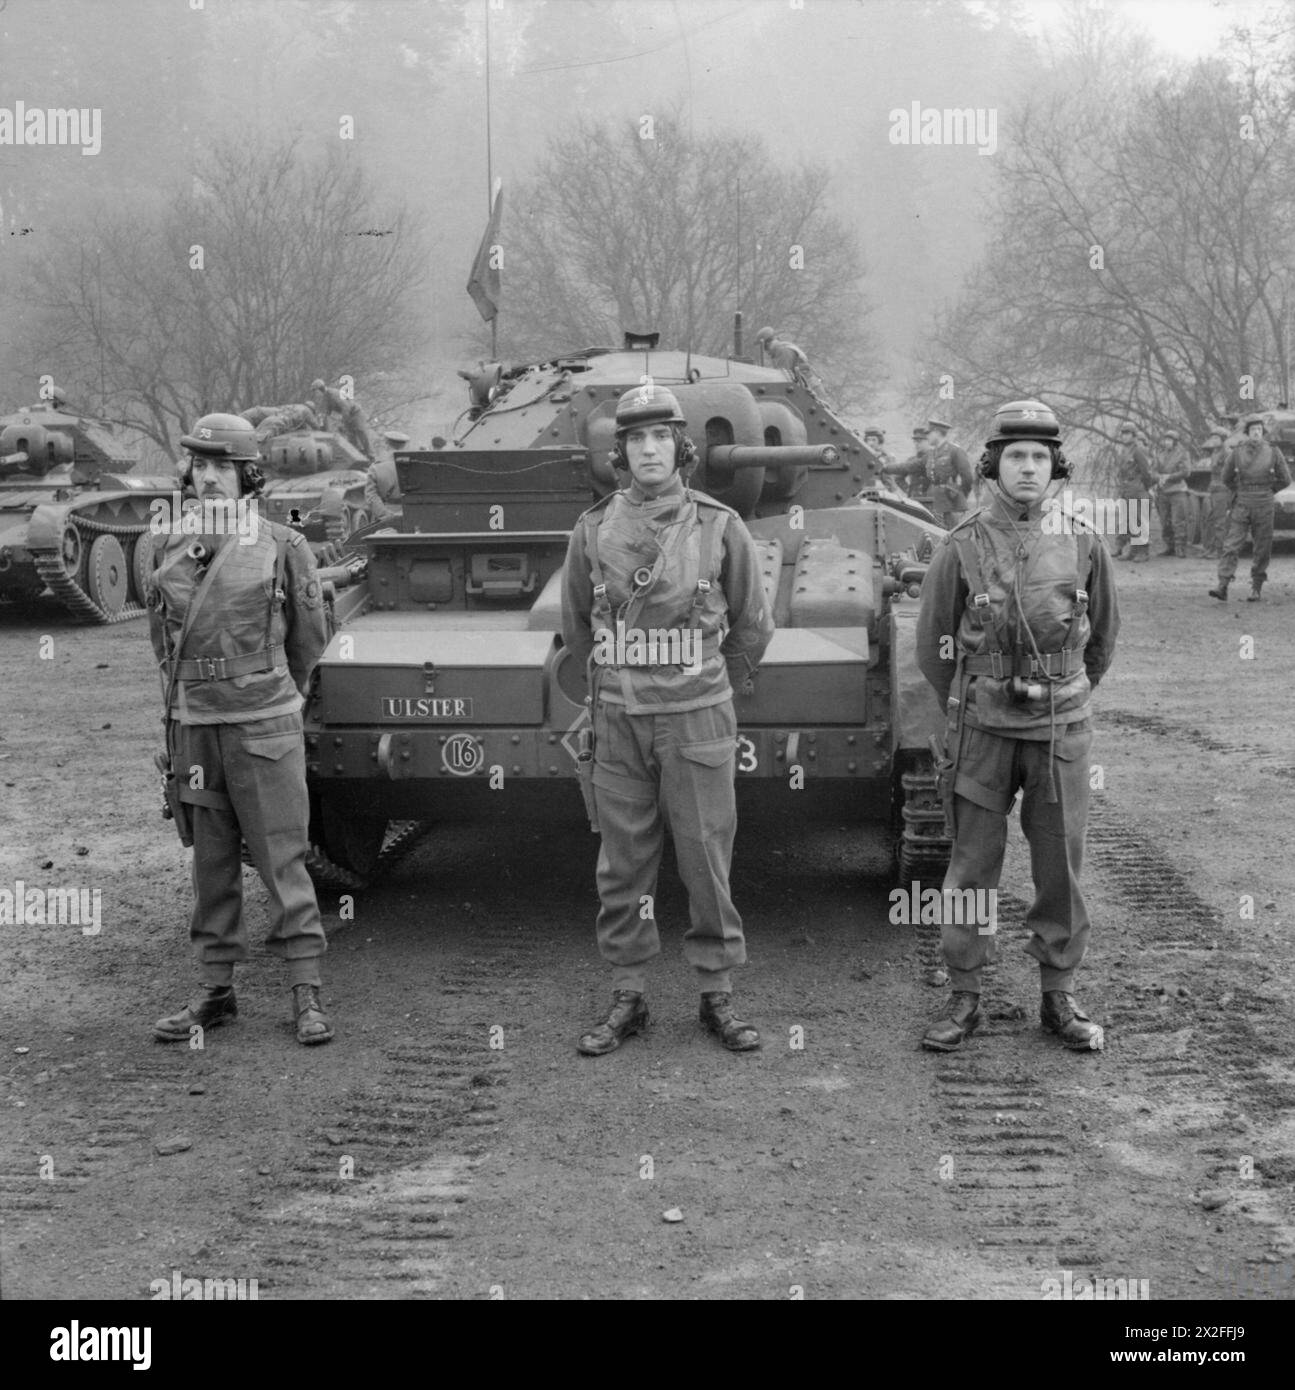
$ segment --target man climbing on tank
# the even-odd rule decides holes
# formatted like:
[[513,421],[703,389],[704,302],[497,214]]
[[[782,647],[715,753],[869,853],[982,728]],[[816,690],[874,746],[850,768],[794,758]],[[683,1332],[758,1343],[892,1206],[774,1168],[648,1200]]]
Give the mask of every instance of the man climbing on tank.
[[[943,902],[951,902],[950,890],[997,891],[1003,864],[1009,808],[1022,787],[1021,826],[1029,844],[1035,896],[1024,921],[1033,934],[1026,950],[1040,962],[1041,1025],[1073,1050],[1101,1050],[1104,1034],[1076,1002],[1073,979],[1086,951],[1090,926],[1079,885],[1088,812],[1091,693],[1111,663],[1119,619],[1112,565],[1104,544],[1085,522],[1068,516],[1069,525],[1044,524],[1044,504],[1069,475],[1055,414],[1041,401],[1015,401],[1000,407],[979,465],[988,502],[953,529],[937,547],[922,588],[917,630],[917,662],[948,713],[948,732],[940,772],[952,849]],[[979,1026],[983,968],[995,958],[994,916],[944,912],[940,938],[952,985],[951,998],[921,1039],[923,1048],[953,1051]]]
[[[759,1031],[732,1011],[732,972],[747,960],[742,922],[730,896],[729,873],[736,826],[734,691],[747,689],[774,630],[753,540],[737,513],[685,484],[696,456],[675,394],[649,383],[623,393],[616,409],[614,463],[628,483],[581,516],[570,537],[563,582],[563,641],[588,671],[594,750],[592,798],[602,839],[596,874],[601,906],[595,929],[599,950],[612,968],[613,1004],[606,1020],[580,1037],[577,1050],[587,1055],[607,1054],[648,1023],[645,990],[651,961],[660,951],[655,909],[658,868],[667,826],[689,898],[690,924],[682,943],[701,990],[700,1022],[732,1052],[759,1048]],[[619,637],[652,630],[672,634],[665,650],[650,650]]]

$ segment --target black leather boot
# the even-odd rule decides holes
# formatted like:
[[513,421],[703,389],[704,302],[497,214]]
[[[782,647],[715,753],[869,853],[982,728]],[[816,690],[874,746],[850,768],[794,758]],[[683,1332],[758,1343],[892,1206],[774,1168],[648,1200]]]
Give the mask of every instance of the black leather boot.
[[1227,601],[1228,596],[1229,580],[1221,579],[1217,582],[1217,587],[1208,591],[1210,596],[1223,601]]
[[1261,592],[1264,580],[1252,580],[1252,590],[1245,600],[1248,602],[1256,602],[1261,601]]
[[955,991],[951,995],[940,1015],[927,1029],[921,1041],[922,1048],[946,1052],[956,1050],[966,1038],[973,1034],[981,1021],[980,994],[964,991]]
[[296,1026],[296,1035],[298,1042],[304,1045],[314,1045],[328,1042],[334,1037],[334,1031],[330,1021],[323,1011],[320,998],[320,987],[312,984],[300,984],[292,987],[293,1009]]
[[154,1037],[161,1041],[189,1041],[193,1027],[210,1028],[235,1020],[238,1012],[233,986],[203,986],[200,992],[180,1011],[170,1016],[159,1019],[154,1025]]
[[615,990],[613,998],[613,1005],[605,1022],[583,1034],[577,1044],[578,1051],[589,1056],[603,1055],[617,1049],[625,1038],[641,1032],[648,1024],[649,1014],[643,995],[637,991]]
[[1071,1050],[1098,1051],[1104,1049],[1104,1032],[1101,1026],[1093,1023],[1079,1007],[1073,995],[1065,991],[1048,991],[1043,994],[1040,1016],[1043,1030],[1056,1034]]
[[760,1035],[755,1027],[735,1017],[732,1008],[730,992],[702,992],[698,1019],[708,1031],[719,1037],[728,1050],[737,1051],[755,1050],[761,1047]]

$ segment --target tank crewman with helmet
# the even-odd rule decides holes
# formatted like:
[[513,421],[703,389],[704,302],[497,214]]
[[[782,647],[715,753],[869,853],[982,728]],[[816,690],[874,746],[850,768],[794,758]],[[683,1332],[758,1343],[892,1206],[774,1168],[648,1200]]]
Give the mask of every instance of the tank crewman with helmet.
[[[241,843],[245,843],[270,896],[269,950],[286,961],[298,1042],[309,1045],[330,1041],[334,1031],[320,1004],[320,958],[327,947],[314,890],[307,872],[308,801],[301,710],[310,674],[328,639],[326,613],[312,552],[300,534],[262,519],[251,535],[159,536],[147,589],[151,641],[160,666],[170,763],[192,839],[194,900],[189,933],[198,964],[201,990],[182,1010],[155,1023],[154,1036],[163,1041],[188,1041],[194,1027],[209,1028],[237,1017],[233,967],[249,955],[243,909]],[[189,455],[179,470],[183,486],[199,499],[253,499],[263,486],[255,427],[237,414],[208,414],[180,439]]]
[[1264,438],[1264,420],[1261,414],[1253,414],[1244,419],[1245,438],[1229,452],[1222,471],[1222,482],[1232,500],[1218,571],[1218,585],[1208,592],[1213,597],[1226,602],[1230,582],[1236,571],[1240,549],[1248,534],[1252,539],[1251,590],[1247,602],[1259,601],[1266,580],[1272,545],[1275,506],[1274,493],[1292,485],[1290,471],[1278,447]]
[[[1126,420],[1118,429],[1119,442],[1116,460],[1116,473],[1119,497],[1127,503],[1130,514],[1148,507],[1155,476],[1150,460],[1138,443],[1136,427]],[[1138,544],[1132,539],[1135,531],[1131,530],[1120,538],[1115,554],[1116,559],[1145,564],[1150,559],[1149,543]],[[1148,515],[1144,520],[1148,528],[1150,523]]]
[[[701,987],[700,1021],[733,1052],[760,1047],[759,1031],[733,1013],[731,972],[747,959],[742,923],[730,896],[729,873],[736,826],[734,691],[746,691],[775,629],[754,544],[738,513],[685,485],[696,456],[675,394],[650,382],[623,393],[616,408],[614,464],[628,482],[581,516],[570,538],[563,580],[563,639],[575,659],[588,667],[594,741],[593,800],[602,839],[596,874],[601,906],[595,927],[599,951],[612,967],[613,1005],[606,1020],[579,1038],[578,1050],[588,1056],[609,1053],[648,1022],[644,997],[649,963],[661,950],[652,909],[665,830],[668,824],[691,911],[682,946]],[[680,633],[678,649],[663,651],[614,640],[636,629]],[[693,661],[679,661],[687,638]]]
[[863,441],[872,452],[878,461],[879,465],[884,466],[894,461],[890,453],[884,448],[885,434],[881,428],[876,426],[870,426],[863,432]]
[[1157,508],[1160,517],[1163,543],[1162,556],[1186,557],[1189,506],[1187,476],[1191,466],[1190,454],[1174,428],[1167,428],[1163,433],[1156,461],[1157,490]]
[[776,337],[774,330],[767,326],[760,329],[757,338],[765,355],[773,366],[786,372],[792,378],[820,397],[825,397],[825,389],[821,380],[812,367],[805,352],[794,342]]
[[1223,429],[1215,427],[1207,434],[1204,450],[1210,470],[1210,479],[1202,515],[1201,542],[1204,558],[1218,559],[1221,555],[1229,502],[1229,491],[1222,481],[1222,472],[1227,459],[1226,436]]
[[927,468],[930,475],[933,501],[932,510],[947,529],[956,525],[967,508],[967,501],[975,484],[975,474],[966,452],[949,440],[950,425],[937,419],[929,419],[928,424],[928,443]]
[[911,499],[932,509],[931,482],[927,466],[928,444],[928,434],[925,426],[919,425],[912,430],[913,452],[907,459],[897,463],[893,462],[883,465],[882,472],[899,480]]
[[326,430],[331,414],[339,415],[339,432],[371,462],[375,460],[375,452],[366,415],[359,403],[353,397],[345,396],[335,388],[327,387],[323,379],[316,378],[311,384],[311,398]]
[[[918,664],[949,714],[948,741],[939,766],[953,848],[944,890],[997,890],[1004,858],[1008,811],[1022,786],[1021,823],[1029,848],[1036,895],[1025,920],[1033,935],[1026,949],[1041,965],[1042,1025],[1074,1050],[1101,1049],[1104,1035],[1075,1002],[1072,978],[1086,951],[1090,925],[1079,887],[1089,798],[1090,696],[1111,662],[1119,620],[1113,572],[1105,545],[1087,524],[1072,516],[1068,527],[1043,526],[1044,502],[1069,475],[1055,413],[1040,401],[1013,401],[999,408],[979,466],[988,503],[967,517],[937,547],[922,587],[916,639]],[[928,1050],[953,1051],[979,1026],[982,970],[993,958],[994,938],[958,912],[940,932],[952,986],[951,999],[921,1040]]]
[[405,447],[410,441],[410,436],[399,430],[390,430],[382,432],[382,438],[387,446],[387,452],[367,469],[364,501],[371,520],[385,520],[398,515],[397,509],[401,496],[394,454]]

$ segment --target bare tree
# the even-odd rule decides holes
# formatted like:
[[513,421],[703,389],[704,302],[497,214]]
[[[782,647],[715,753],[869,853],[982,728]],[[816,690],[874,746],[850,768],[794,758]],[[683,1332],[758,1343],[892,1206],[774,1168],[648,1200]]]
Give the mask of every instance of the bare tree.
[[584,122],[554,144],[533,178],[510,198],[500,319],[501,346],[517,356],[539,356],[595,344],[618,345],[624,329],[657,330],[665,344],[717,355],[730,350],[734,310],[746,311],[747,351],[764,322],[800,343],[830,387],[847,403],[866,395],[877,377],[860,256],[852,234],[829,211],[830,174],[820,165],[783,170],[774,164],[757,136],[690,136],[676,119],[658,119],[648,135],[638,121],[619,125]]
[[[1109,440],[1120,418],[1134,418],[1152,433],[1170,424],[1200,434],[1218,413],[1275,404],[1288,390],[1295,198],[1290,137],[1295,131],[1289,85],[1279,71],[1212,60],[1171,75],[1146,78],[1138,55],[1090,33],[1088,43],[1040,96],[1016,112],[1000,148],[997,199],[998,235],[959,300],[937,324],[923,355],[923,377],[915,394],[929,401],[941,373],[955,380],[957,415],[982,418],[1007,397],[1041,394],[1063,412],[1068,422]],[[1090,60],[1099,39],[1110,61],[1101,69]]]
[[105,213],[93,242],[63,243],[37,268],[39,314],[35,348],[39,360],[59,362],[65,382],[83,400],[103,396],[100,409],[167,448],[202,412],[305,400],[311,379],[350,375],[373,413],[409,392],[401,371],[413,345],[415,297],[422,286],[427,259],[403,212],[376,209],[360,172],[338,157],[307,163],[292,144],[253,150],[231,144],[217,149],[185,189],[153,218],[132,207],[127,215]]

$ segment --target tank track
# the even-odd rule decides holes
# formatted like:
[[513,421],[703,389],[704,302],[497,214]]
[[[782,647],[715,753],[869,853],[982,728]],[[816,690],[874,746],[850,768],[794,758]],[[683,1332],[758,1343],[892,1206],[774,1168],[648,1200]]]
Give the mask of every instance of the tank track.
[[317,888],[355,892],[362,891],[369,887],[419,843],[432,827],[432,821],[395,821],[388,829],[386,840],[371,875],[361,875],[332,861],[320,846],[312,843],[307,852],[306,866]]
[[[146,607],[128,596],[120,612],[112,615],[98,605],[67,571],[60,552],[56,549],[33,549],[32,554],[35,567],[40,578],[59,602],[75,616],[89,621],[107,625],[143,617],[147,612]],[[147,524],[106,523],[73,513],[67,520],[82,533],[111,534],[123,542],[122,549],[129,554],[129,542],[148,531]]]
[[951,856],[952,840],[946,833],[943,807],[935,772],[914,771],[901,774],[903,797],[901,808],[902,828],[897,847],[897,866],[900,885],[905,886],[916,879],[934,885],[942,884]]

